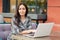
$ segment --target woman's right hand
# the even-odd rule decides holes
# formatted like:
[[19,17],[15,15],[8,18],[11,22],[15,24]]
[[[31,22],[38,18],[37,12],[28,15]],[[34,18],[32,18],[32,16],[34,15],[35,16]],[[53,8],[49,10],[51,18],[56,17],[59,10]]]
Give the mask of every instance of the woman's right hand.
[[35,32],[37,30],[25,30],[19,33],[22,34],[28,34],[32,32]]
[[29,30],[25,30],[19,33],[22,34],[28,34],[32,32]]

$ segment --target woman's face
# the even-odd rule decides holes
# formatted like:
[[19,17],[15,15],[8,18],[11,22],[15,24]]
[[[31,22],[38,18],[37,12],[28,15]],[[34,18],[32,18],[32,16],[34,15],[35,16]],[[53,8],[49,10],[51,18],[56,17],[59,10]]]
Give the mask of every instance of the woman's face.
[[26,12],[26,9],[24,5],[20,5],[19,7],[19,11],[18,9],[20,15],[23,16],[25,16]]

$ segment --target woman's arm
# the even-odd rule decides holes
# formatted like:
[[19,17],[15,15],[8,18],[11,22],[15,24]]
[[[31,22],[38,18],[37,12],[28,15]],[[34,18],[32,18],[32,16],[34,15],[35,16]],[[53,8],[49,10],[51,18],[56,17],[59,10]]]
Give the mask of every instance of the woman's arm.
[[16,26],[13,21],[15,21],[15,19],[12,19],[11,22],[11,26],[12,24],[11,30],[13,34],[17,34],[19,31],[18,26],[17,28],[17,24]]
[[27,29],[29,30],[25,30],[20,33],[23,34],[27,34],[33,32],[35,32],[34,28],[36,27],[32,27],[32,23],[31,19],[28,19],[26,26],[27,24]]

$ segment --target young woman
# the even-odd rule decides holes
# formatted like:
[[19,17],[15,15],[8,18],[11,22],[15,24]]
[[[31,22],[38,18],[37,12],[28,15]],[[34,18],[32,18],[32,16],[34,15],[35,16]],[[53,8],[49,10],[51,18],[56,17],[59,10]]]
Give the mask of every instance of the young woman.
[[15,15],[12,19],[12,26],[11,30],[12,30],[7,39],[7,40],[11,40],[11,38],[10,38],[12,34],[25,34],[30,33],[35,31],[33,30],[29,30],[33,28],[32,27],[31,18],[27,16],[28,12],[28,8],[27,7],[24,3],[20,3],[17,9],[17,11]]

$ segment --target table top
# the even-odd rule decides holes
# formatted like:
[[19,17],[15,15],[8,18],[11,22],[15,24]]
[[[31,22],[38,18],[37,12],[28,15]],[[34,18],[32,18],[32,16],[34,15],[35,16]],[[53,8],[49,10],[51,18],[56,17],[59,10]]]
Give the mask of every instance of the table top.
[[42,37],[36,38],[32,38],[21,35],[12,35],[12,37],[11,38],[19,40],[60,40],[60,32],[54,31],[55,32],[52,31],[50,35],[51,36],[46,37]]
[[13,35],[12,38],[17,39],[15,38],[22,40],[20,39],[29,40],[60,40],[60,36],[54,36],[44,37],[32,38],[20,35]]

